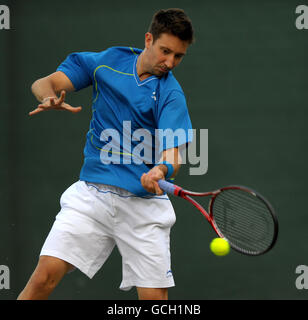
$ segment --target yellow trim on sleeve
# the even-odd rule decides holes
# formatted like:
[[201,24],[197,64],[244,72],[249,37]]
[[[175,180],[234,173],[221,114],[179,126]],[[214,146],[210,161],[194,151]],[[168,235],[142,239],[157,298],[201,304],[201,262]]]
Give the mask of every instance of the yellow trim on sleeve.
[[135,53],[132,47],[130,47],[130,48],[134,55],[138,55],[136,52]]

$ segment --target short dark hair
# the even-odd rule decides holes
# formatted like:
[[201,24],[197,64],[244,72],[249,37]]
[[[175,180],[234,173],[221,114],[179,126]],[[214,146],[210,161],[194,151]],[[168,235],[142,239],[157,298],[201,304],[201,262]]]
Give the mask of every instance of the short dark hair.
[[153,35],[153,40],[154,42],[159,38],[162,33],[168,33],[173,35],[184,41],[186,41],[190,44],[192,44],[194,40],[194,33],[191,21],[190,19],[182,9],[176,8],[172,8],[168,9],[162,9],[155,13],[153,17],[148,31]]

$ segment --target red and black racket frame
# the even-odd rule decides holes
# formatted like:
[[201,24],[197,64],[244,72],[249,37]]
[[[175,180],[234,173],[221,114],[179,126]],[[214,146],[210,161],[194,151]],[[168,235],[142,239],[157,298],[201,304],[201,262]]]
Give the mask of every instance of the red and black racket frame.
[[[244,186],[234,185],[228,186],[209,192],[194,192],[186,190],[179,186],[173,184],[173,195],[180,197],[188,201],[198,209],[203,215],[211,225],[218,236],[227,240],[232,248],[240,253],[252,256],[262,255],[272,249],[275,244],[277,240],[278,234],[278,221],[275,213],[273,208],[269,202],[261,195],[255,191],[251,189]],[[259,198],[266,206],[271,214],[273,220],[274,226],[274,233],[273,238],[271,243],[265,251],[259,252],[255,252],[242,249],[237,246],[228,240],[222,233],[219,229],[215,222],[213,215],[213,205],[216,198],[221,192],[227,191],[228,190],[239,190],[250,193],[254,196]],[[205,197],[210,195],[209,207],[208,212],[196,201],[192,197]]]

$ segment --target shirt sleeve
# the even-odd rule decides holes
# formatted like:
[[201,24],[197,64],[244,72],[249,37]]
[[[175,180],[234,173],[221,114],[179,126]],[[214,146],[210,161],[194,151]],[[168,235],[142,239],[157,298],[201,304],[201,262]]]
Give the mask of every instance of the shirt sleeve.
[[163,101],[163,105],[160,112],[158,120],[159,144],[159,152],[168,149],[181,146],[182,145],[187,144],[193,140],[193,134],[191,122],[187,106],[185,97],[183,92],[179,90],[172,90],[167,96],[167,98]]
[[84,53],[73,53],[68,56],[60,65],[57,69],[57,71],[62,71],[71,81],[76,91],[80,90],[87,87],[92,84],[92,74],[93,74],[91,66],[91,61],[92,53],[82,52]]

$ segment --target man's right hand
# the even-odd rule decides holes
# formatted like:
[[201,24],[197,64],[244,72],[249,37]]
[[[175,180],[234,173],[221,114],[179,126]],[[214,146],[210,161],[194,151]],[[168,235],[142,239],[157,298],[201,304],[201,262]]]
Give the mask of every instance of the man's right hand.
[[46,111],[54,109],[57,110],[65,110],[69,111],[73,113],[77,113],[81,111],[82,107],[81,106],[77,107],[73,107],[70,105],[64,102],[66,94],[66,90],[62,90],[61,93],[60,97],[48,97],[43,100],[41,104],[39,104],[37,108],[29,113],[30,116],[34,115],[43,111]]

